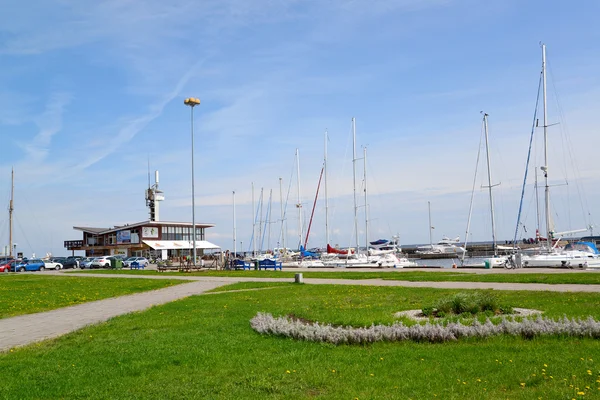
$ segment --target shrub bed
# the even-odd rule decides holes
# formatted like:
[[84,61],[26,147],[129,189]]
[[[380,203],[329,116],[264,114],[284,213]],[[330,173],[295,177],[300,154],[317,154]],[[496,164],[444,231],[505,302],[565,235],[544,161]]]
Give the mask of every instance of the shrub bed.
[[483,338],[500,335],[520,336],[526,338],[532,338],[537,336],[560,335],[575,337],[588,337],[600,340],[600,323],[591,317],[584,319],[570,319],[565,316],[559,320],[555,320],[539,316],[535,319],[527,319],[520,321],[505,317],[497,324],[493,324],[488,318],[483,324],[476,320],[470,325],[464,325],[459,322],[451,322],[445,325],[427,322],[423,325],[419,324],[407,326],[400,322],[389,325],[372,325],[368,327],[334,326],[327,324],[312,323],[288,317],[274,317],[270,314],[259,312],[250,322],[253,329],[259,333],[289,337],[300,340],[338,344],[359,344],[385,341],[396,342],[394,341],[441,342],[453,341],[459,338],[478,337]]

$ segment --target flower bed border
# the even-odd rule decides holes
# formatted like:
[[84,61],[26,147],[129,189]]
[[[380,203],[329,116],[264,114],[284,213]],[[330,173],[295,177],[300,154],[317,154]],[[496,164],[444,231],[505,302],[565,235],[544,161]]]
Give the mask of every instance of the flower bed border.
[[569,337],[588,337],[600,340],[600,323],[590,316],[586,319],[570,319],[565,316],[559,320],[555,320],[539,316],[534,319],[526,319],[519,321],[505,317],[497,324],[493,324],[488,318],[483,324],[476,320],[470,325],[464,325],[460,323],[450,322],[446,325],[427,323],[407,326],[400,322],[389,325],[373,325],[369,327],[333,326],[329,324],[312,323],[287,317],[274,317],[270,314],[260,312],[250,320],[251,327],[260,334],[282,336],[307,341],[332,343],[337,345],[342,344],[363,344],[384,341],[390,342],[405,341],[427,342],[438,343],[457,340],[461,338],[477,337],[484,338],[501,335],[520,336],[526,338],[532,338],[538,336],[561,335]]

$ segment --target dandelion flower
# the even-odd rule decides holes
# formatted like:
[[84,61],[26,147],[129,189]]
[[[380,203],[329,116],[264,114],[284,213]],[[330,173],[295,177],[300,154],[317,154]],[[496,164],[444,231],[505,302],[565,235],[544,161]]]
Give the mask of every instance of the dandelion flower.
[[285,371],[287,372],[285,373],[290,374],[290,371],[288,370]]
[[526,383],[522,382],[520,384],[521,387],[525,387]]

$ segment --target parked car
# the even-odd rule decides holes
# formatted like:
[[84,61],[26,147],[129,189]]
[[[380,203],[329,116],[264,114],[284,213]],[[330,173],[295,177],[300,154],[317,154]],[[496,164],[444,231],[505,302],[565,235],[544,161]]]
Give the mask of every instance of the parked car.
[[16,261],[17,260],[11,259],[3,259],[5,260],[0,260],[0,272],[9,272],[13,267]]
[[56,257],[52,258],[52,261],[57,262],[62,264],[62,268],[66,269],[71,268],[77,268],[78,264],[76,259],[61,257]]
[[63,268],[63,264],[60,263],[51,259],[52,260],[43,260],[44,264],[44,266],[46,269],[50,269],[59,270]]
[[91,262],[93,261],[94,257],[89,257],[82,259],[79,264],[80,268],[83,269],[87,268],[91,268]]
[[28,259],[26,260],[22,260],[16,263],[11,267],[11,271],[16,271],[20,272],[29,271],[41,271],[45,270],[45,264],[43,260],[39,259]]
[[149,261],[144,257],[128,257],[124,262],[124,266],[129,267],[131,267],[131,263],[136,262],[138,263],[140,267],[145,267],[148,265]]
[[80,267],[80,262],[86,257],[80,256],[68,256],[67,259],[76,261],[75,262],[76,266],[77,267],[73,267],[75,268]]
[[111,265],[111,260],[114,258],[111,256],[100,256],[102,257],[98,257],[94,258],[90,264],[90,268],[109,268]]

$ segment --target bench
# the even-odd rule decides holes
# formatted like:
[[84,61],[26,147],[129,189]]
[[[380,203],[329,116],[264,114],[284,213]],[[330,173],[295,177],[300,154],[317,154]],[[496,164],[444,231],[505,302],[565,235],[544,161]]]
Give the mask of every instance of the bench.
[[251,269],[251,264],[250,262],[239,259],[235,259],[230,261],[230,269],[236,270],[241,269],[245,270],[247,269]]
[[179,270],[179,267],[174,265],[173,264],[171,261],[166,261],[168,262],[161,262],[157,263],[157,270],[160,272],[174,270]]
[[139,262],[135,261],[134,261],[130,263],[130,268],[131,270],[136,269],[144,269],[144,264],[140,264]]
[[272,268],[275,270],[280,269],[278,270],[282,270],[282,262],[279,262],[274,260],[268,259],[263,259],[265,260],[261,260],[258,262],[259,268],[259,270],[265,269]]

